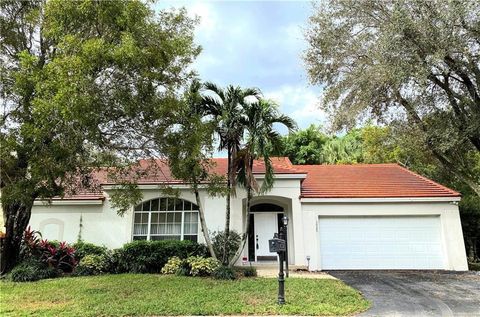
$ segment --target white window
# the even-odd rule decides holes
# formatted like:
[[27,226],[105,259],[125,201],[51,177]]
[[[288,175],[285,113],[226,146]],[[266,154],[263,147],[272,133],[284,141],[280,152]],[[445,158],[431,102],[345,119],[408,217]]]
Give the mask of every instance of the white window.
[[134,217],[133,240],[188,240],[197,241],[198,233],[198,207],[194,204],[188,201],[176,198],[158,198],[138,204],[135,208]]

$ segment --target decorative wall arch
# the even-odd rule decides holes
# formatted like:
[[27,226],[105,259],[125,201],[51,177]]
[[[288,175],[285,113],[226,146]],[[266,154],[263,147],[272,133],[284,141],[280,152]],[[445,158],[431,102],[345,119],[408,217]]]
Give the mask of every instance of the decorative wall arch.
[[56,218],[49,218],[42,221],[39,226],[39,230],[42,234],[42,237],[46,239],[63,241],[64,232],[64,228],[65,226],[64,222]]

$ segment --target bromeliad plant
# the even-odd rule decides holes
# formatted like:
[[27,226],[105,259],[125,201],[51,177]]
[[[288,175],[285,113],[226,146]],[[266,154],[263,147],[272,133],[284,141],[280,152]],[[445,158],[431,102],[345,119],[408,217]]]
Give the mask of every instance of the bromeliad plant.
[[75,258],[75,249],[67,244],[66,242],[60,242],[58,245],[45,239],[41,239],[41,233],[34,230],[33,231],[30,226],[25,230],[22,245],[22,256],[24,260],[35,258],[48,265],[48,267],[58,269],[66,273],[71,273],[77,264],[77,260]]

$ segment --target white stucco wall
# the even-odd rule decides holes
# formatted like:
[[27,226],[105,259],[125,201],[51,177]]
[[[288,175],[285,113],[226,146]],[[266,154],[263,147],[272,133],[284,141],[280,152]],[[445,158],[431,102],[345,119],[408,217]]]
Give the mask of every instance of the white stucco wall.
[[[42,232],[44,238],[52,240],[63,240],[69,242],[77,242],[80,226],[80,217],[82,217],[82,240],[106,246],[110,248],[117,248],[128,242],[132,241],[133,219],[133,208],[123,216],[119,216],[110,206],[107,189],[105,193],[106,198],[101,205],[79,205],[77,201],[74,205],[67,201],[50,205],[36,203],[33,208],[30,224],[33,228]],[[289,231],[290,236],[294,235],[295,230],[300,231],[302,223],[293,216],[297,215],[300,220],[301,211],[299,202],[300,188],[300,183],[298,179],[278,179],[273,189],[267,194],[261,197],[254,197],[253,203],[267,202],[276,203],[284,207],[292,222]],[[225,212],[226,204],[225,197],[212,197],[207,195],[206,190],[200,189],[200,196],[205,212],[206,221],[210,232],[225,230]],[[231,200],[231,229],[241,233],[244,229],[245,224],[244,213],[244,204],[246,204],[246,193],[244,189],[237,187],[236,194]],[[154,186],[144,186],[142,189],[143,201],[166,196],[162,191]],[[187,188],[181,188],[179,192],[179,198],[196,203],[194,194]],[[301,239],[293,240],[288,244],[291,251],[291,261],[293,264],[294,248],[303,248]],[[198,241],[203,243],[204,239],[199,225]],[[249,249],[245,248],[245,255]]]
[[[276,203],[285,209],[290,220],[288,231],[289,237],[289,263],[299,266],[307,266],[306,256],[310,256],[310,270],[321,270],[318,235],[317,228],[319,216],[374,215],[440,215],[446,270],[467,270],[467,264],[458,207],[450,202],[371,202],[330,202],[326,200],[319,202],[300,202],[300,179],[278,179],[273,189],[264,196],[254,197],[252,204],[261,203]],[[132,241],[133,217],[133,209],[123,216],[119,216],[110,206],[107,190],[107,197],[101,205],[34,205],[30,223],[33,228],[42,231],[44,238],[74,242],[78,239],[81,216],[83,225],[82,236],[83,240],[113,248],[121,247],[125,243]],[[201,190],[201,198],[205,211],[206,220],[210,232],[223,230],[225,223],[225,197],[208,197],[205,190]],[[244,189],[238,188],[236,195],[231,202],[231,229],[241,233],[244,229],[245,221],[243,204],[247,201]],[[160,189],[151,186],[142,189],[144,201],[165,196]],[[189,188],[181,189],[179,198],[195,203],[195,198]],[[199,225],[198,239],[200,243],[204,241]],[[248,244],[244,250],[244,255],[248,255]]]
[[450,202],[367,202],[363,203],[359,202],[336,202],[334,203],[323,202],[319,203],[303,203],[302,207],[304,219],[304,229],[303,236],[305,243],[304,254],[311,256],[310,265],[310,270],[322,270],[320,259],[319,248],[318,220],[320,216],[357,216],[361,215],[372,216],[415,215],[436,215],[440,216],[443,247],[446,265],[444,269],[449,270],[456,270],[463,271],[468,269],[462,231],[459,214],[458,206]]

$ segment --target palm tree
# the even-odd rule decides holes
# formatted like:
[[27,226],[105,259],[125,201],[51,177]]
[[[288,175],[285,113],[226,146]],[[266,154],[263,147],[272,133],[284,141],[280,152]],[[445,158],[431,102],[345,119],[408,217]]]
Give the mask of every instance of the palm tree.
[[[246,242],[250,225],[250,207],[253,191],[261,194],[266,192],[273,187],[274,179],[274,172],[270,157],[272,153],[278,153],[282,144],[282,140],[281,136],[274,128],[274,124],[278,123],[283,125],[291,131],[296,130],[296,124],[293,119],[285,115],[279,113],[277,105],[272,101],[260,98],[257,102],[244,105],[244,115],[241,121],[246,130],[246,139],[244,145],[239,151],[234,163],[234,169],[237,173],[238,183],[245,188],[247,193],[246,216],[245,226],[240,246],[235,255],[230,261],[230,265],[234,264],[242,252]],[[262,158],[265,166],[265,172],[263,182],[260,188],[253,174],[253,160]]]
[[204,119],[203,98],[201,94],[201,84],[198,80],[194,80],[185,94],[184,99],[184,106],[179,111],[177,115],[177,129],[168,135],[166,139],[162,137],[163,153],[167,153],[169,167],[173,175],[189,184],[195,196],[196,202],[198,209],[201,227],[207,247],[212,257],[217,258],[215,254],[206,223],[204,210],[199,193],[199,184],[210,181],[210,177],[209,170],[211,161],[207,155],[213,151],[212,142],[213,131],[212,122]]
[[[226,207],[225,232],[225,242],[228,241],[230,230],[231,196],[235,195],[236,175],[236,171],[233,167],[239,150],[241,142],[244,136],[245,128],[242,121],[244,108],[252,101],[258,101],[262,95],[257,88],[250,88],[244,89],[240,87],[230,85],[223,89],[212,83],[208,82],[204,85],[207,90],[214,94],[214,96],[204,95],[204,105],[205,113],[214,116],[216,120],[216,132],[219,138],[219,151],[227,150],[227,184]],[[222,262],[228,264],[227,248],[225,246]]]

